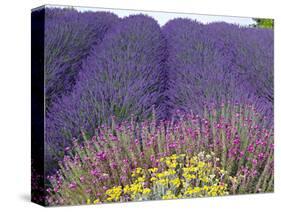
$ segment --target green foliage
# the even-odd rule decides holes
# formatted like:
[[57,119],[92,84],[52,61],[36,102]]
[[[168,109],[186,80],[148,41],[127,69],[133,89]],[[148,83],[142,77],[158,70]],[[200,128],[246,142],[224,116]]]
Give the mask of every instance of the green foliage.
[[274,19],[267,19],[257,18],[252,19],[257,22],[256,23],[254,26],[257,27],[264,28],[268,28],[273,29],[274,27]]

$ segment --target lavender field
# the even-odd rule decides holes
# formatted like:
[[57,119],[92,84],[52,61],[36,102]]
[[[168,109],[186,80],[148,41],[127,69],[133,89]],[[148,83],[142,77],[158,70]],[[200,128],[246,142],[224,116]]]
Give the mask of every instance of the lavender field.
[[243,27],[223,22],[206,24],[183,18],[172,19],[161,27],[154,18],[141,14],[120,18],[115,14],[107,12],[79,12],[73,9],[62,9],[46,8],[45,13],[45,92],[46,111],[45,132],[45,164],[46,196],[44,201],[50,206],[104,203],[230,195],[274,192],[273,90],[274,54],[274,43],[273,30],[249,26]]

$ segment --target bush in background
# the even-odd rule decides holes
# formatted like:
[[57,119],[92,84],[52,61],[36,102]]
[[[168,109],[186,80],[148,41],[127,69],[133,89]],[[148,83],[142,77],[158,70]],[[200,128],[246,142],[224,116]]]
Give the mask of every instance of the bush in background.
[[90,52],[91,48],[95,48],[94,46],[100,43],[108,30],[119,21],[118,17],[112,13],[104,12],[85,12],[81,13],[75,10],[66,9],[62,10],[63,9],[45,8],[45,69],[45,93],[46,109],[48,110],[50,105],[54,100],[63,96],[70,92],[76,81],[76,78],[81,68],[82,61]]
[[169,52],[167,60],[168,84],[167,94],[169,97],[167,104],[172,112],[178,109],[188,111],[192,110],[196,113],[202,114],[206,104],[213,103],[218,105],[222,102],[239,102],[243,104],[251,103],[264,115],[269,117],[269,123],[272,124],[273,118],[273,34],[272,30],[242,28],[238,26],[224,23],[216,23],[205,25],[186,19],[174,19],[166,24],[163,28],[163,32],[167,40],[168,52]]

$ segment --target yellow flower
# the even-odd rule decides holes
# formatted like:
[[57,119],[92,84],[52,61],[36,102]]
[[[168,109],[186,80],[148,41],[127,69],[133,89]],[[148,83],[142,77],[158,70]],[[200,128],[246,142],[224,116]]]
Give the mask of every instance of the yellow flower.
[[168,175],[175,175],[176,173],[176,171],[172,169],[169,169],[168,171]]
[[146,195],[150,193],[151,193],[151,189],[147,188],[146,187],[143,191],[143,194]]
[[184,173],[183,176],[184,177],[188,180],[196,179],[196,176],[193,174],[188,174]]
[[227,174],[227,171],[226,171],[222,169],[220,169],[220,173],[224,175]]
[[209,187],[205,185],[204,187],[203,185],[203,190],[208,191]]
[[165,200],[172,199],[176,199],[177,198],[174,193],[170,190],[168,190],[165,195],[163,195],[162,199]]
[[86,202],[86,204],[91,204],[91,200],[88,198]]
[[178,188],[180,186],[181,182],[179,178],[174,178],[176,179],[173,179],[170,181],[172,185],[173,185]]
[[140,182],[144,182],[145,181],[145,177],[138,177],[137,181]]
[[198,168],[201,169],[205,166],[205,163],[201,161],[199,161],[198,164]]
[[117,201],[120,199],[120,196],[122,192],[122,187],[120,186],[116,186],[118,187],[113,187],[112,189],[108,189],[106,192],[106,196],[107,194],[108,196],[107,200],[110,201],[114,200]]
[[158,171],[158,168],[152,168],[148,169],[150,173],[154,173]]
[[124,192],[124,194],[128,194],[130,190],[130,186],[128,185],[126,185],[123,190]]
[[195,156],[190,159],[190,163],[193,164],[197,163],[198,158],[199,157]]
[[165,174],[163,173],[159,173],[155,175],[157,176],[155,177],[161,178],[165,177]]
[[93,203],[96,204],[100,203],[100,201],[101,200],[97,199],[96,200],[95,199]]
[[195,187],[194,189],[194,193],[199,193],[201,189],[199,187]]
[[210,182],[209,181],[209,179],[205,176],[200,178],[199,179],[204,183]]
[[135,183],[131,185],[130,190],[133,194],[136,194],[142,191],[142,185],[138,183]]
[[168,179],[161,179],[157,181],[159,183],[165,186],[168,185]]
[[175,160],[178,159],[178,156],[175,154],[171,155],[170,158],[171,160]]
[[[162,199],[171,199],[187,197],[218,196],[228,194],[227,189],[227,184],[220,184],[223,175],[227,172],[213,165],[215,159],[211,154],[207,156],[203,153],[201,153],[196,156],[191,157],[191,158],[184,154],[178,155],[175,154],[168,157],[164,157],[160,159],[163,163],[161,166],[161,173],[158,167],[152,167],[148,169],[137,168],[131,173],[133,177],[131,183],[123,187],[119,186],[112,187],[105,192],[107,195],[103,201],[108,202],[119,201],[128,198],[130,201],[147,199],[155,195],[159,195],[158,191],[167,192],[165,193],[160,193]],[[229,178],[232,183],[238,178]],[[226,175],[225,178],[230,177]],[[124,198],[121,196],[125,194]],[[183,157],[185,157],[183,161]]]
[[136,168],[136,173],[139,174],[144,170],[141,168]]
[[157,178],[155,177],[151,177],[150,181],[152,182],[157,180]]

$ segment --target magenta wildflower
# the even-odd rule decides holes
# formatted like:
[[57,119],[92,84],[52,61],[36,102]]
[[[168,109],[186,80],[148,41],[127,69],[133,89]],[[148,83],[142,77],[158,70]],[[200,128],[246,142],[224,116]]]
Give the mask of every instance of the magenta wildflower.
[[77,183],[75,182],[71,182],[73,183],[70,183],[68,187],[70,188],[68,189],[76,189],[77,187]]
[[85,177],[83,176],[82,176],[79,178],[82,183],[85,181]]
[[233,144],[236,144],[234,145],[240,144],[240,140],[241,139],[238,138],[234,139]]
[[261,160],[263,160],[265,156],[265,154],[263,153],[259,153],[258,155],[258,159]]
[[248,146],[247,151],[251,153],[255,152],[254,151],[254,145],[252,144]]
[[95,169],[94,169],[90,171],[91,175],[96,176],[97,176],[101,173]]
[[113,169],[117,168],[117,164],[115,162],[111,162],[113,163],[110,163],[110,167]]
[[98,154],[96,155],[98,159],[102,161],[106,160],[106,153],[104,152],[98,152],[100,153],[96,153]]
[[167,146],[170,148],[176,148],[177,146],[178,145],[174,142],[175,143],[171,143]]
[[255,143],[257,144],[255,145],[258,145],[262,144],[262,141],[258,139],[257,139]]

